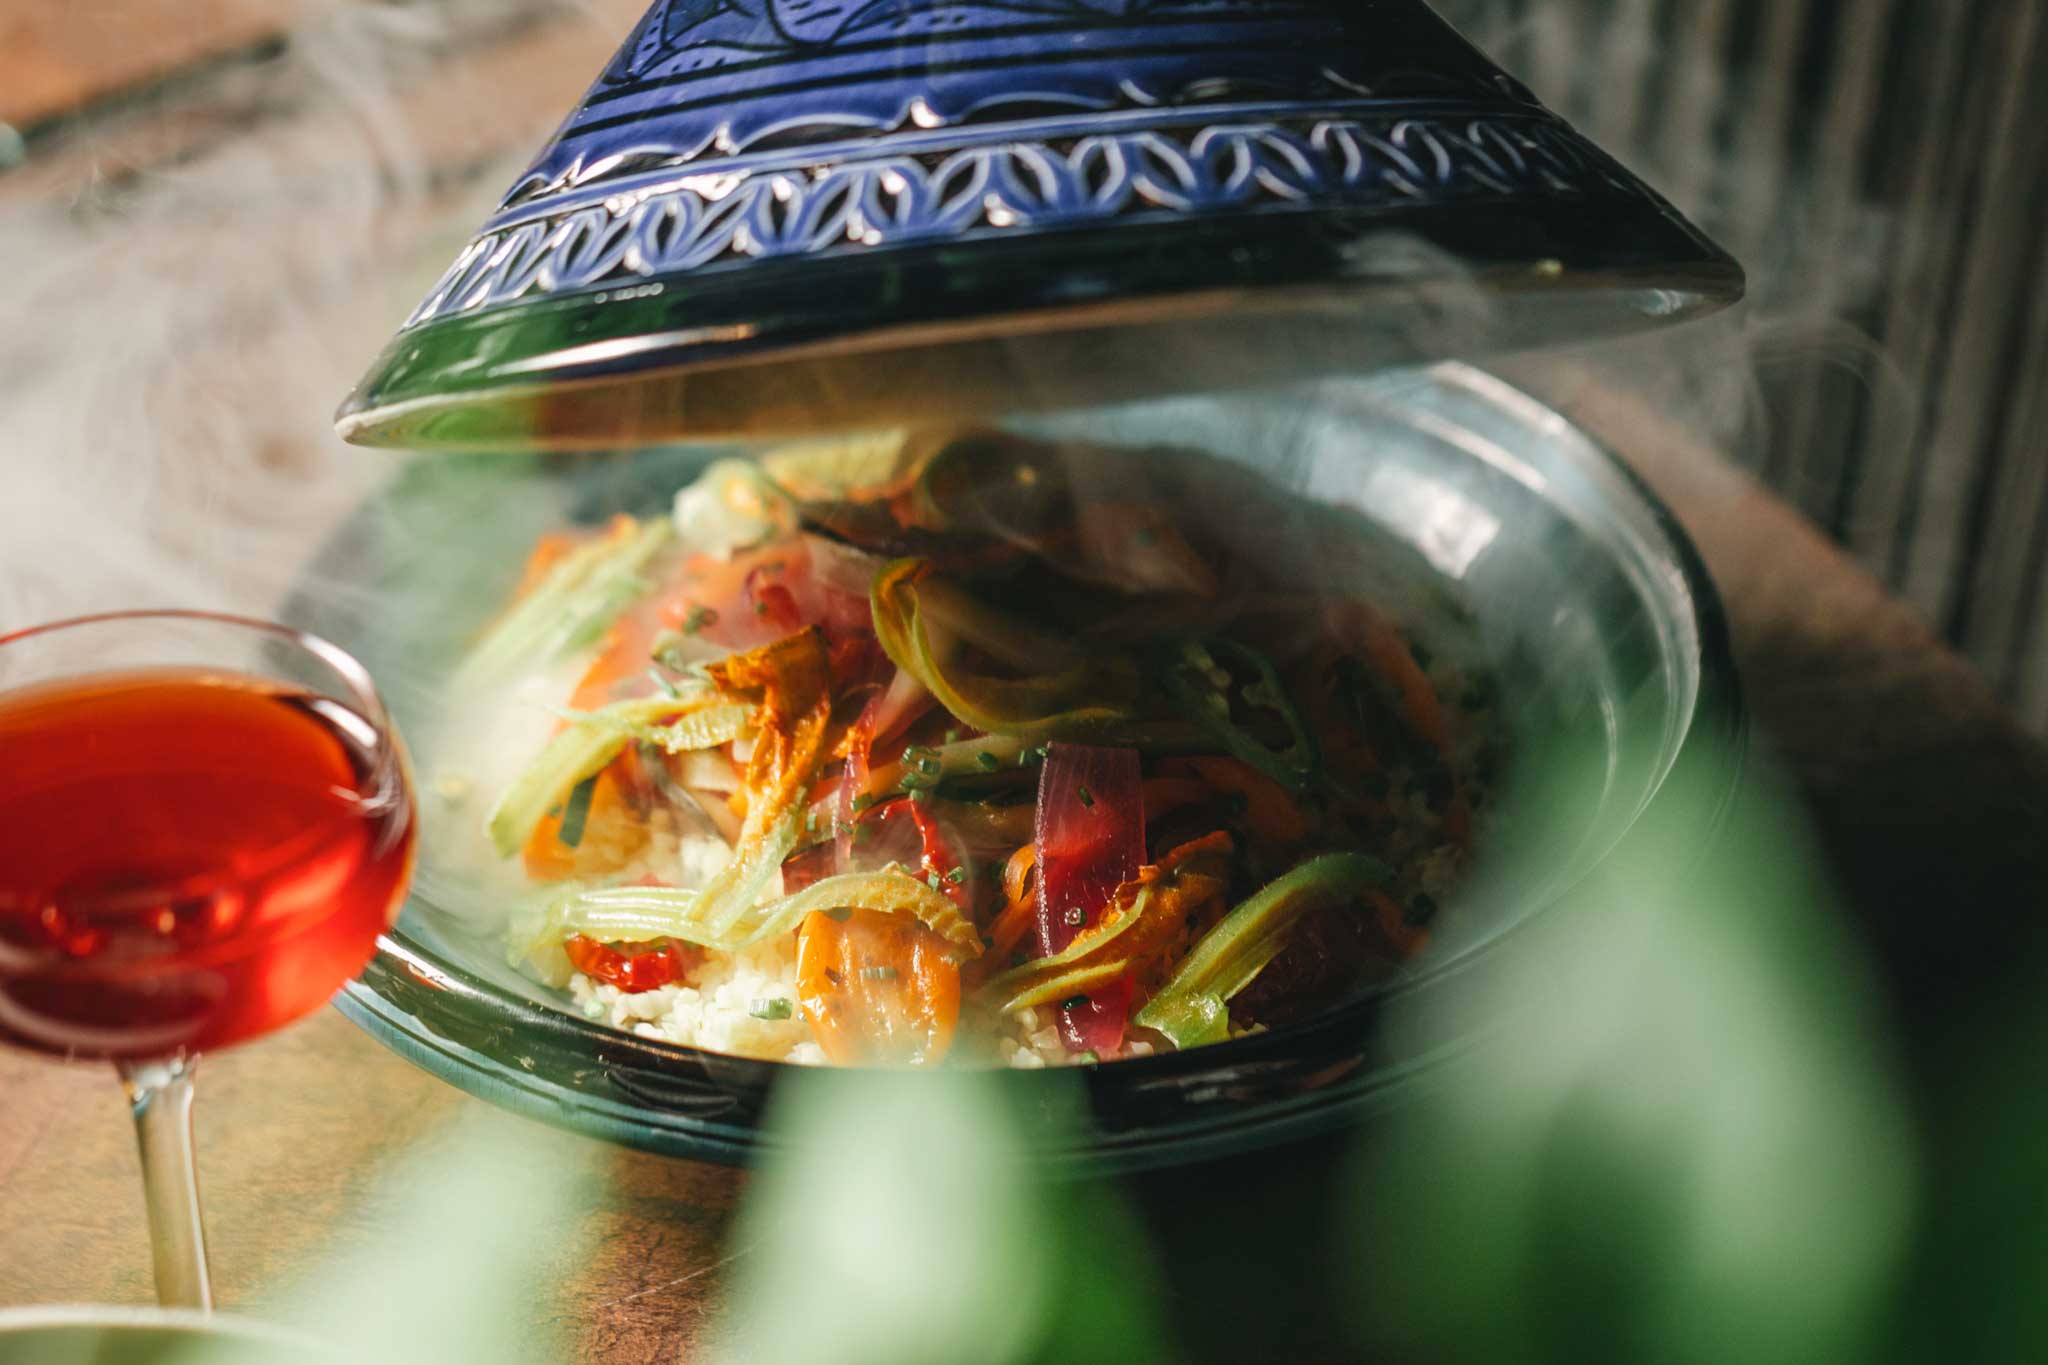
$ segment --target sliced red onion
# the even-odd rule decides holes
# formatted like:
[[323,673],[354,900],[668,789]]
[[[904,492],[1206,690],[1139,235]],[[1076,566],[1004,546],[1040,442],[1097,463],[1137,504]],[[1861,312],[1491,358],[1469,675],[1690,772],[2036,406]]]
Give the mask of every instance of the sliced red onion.
[[[1041,769],[1034,843],[1038,870],[1038,945],[1041,956],[1060,951],[1101,916],[1119,885],[1136,876],[1145,852],[1143,796],[1139,756],[1135,750],[1054,742]],[[1061,1035],[1070,1051],[1112,1052],[1122,1043],[1131,994],[1125,982],[1060,1009]]]

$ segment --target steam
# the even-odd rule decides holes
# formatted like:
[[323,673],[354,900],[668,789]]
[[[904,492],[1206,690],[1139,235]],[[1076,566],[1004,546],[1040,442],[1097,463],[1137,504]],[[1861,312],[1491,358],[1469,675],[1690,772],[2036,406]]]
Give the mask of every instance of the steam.
[[[313,0],[280,56],[247,76],[257,123],[180,164],[130,174],[110,165],[69,196],[0,194],[0,258],[9,268],[0,306],[0,629],[92,610],[166,604],[272,614],[323,538],[393,468],[391,458],[347,449],[330,432],[328,414],[401,317],[444,244],[415,241],[425,211],[449,235],[481,214],[536,131],[508,124],[504,160],[481,168],[473,204],[451,204],[422,136],[400,98],[458,37],[511,15],[569,10],[568,3],[492,5],[472,0],[416,5]],[[93,153],[75,137],[49,160],[75,166]],[[32,162],[22,176],[53,170]]]

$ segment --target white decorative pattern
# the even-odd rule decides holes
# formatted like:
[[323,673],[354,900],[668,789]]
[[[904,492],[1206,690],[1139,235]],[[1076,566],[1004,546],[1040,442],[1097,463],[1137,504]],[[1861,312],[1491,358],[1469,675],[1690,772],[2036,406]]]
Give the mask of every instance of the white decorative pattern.
[[970,231],[1018,232],[1092,224],[1149,211],[1201,214],[1268,206],[1357,207],[1585,193],[1590,186],[1638,196],[1645,193],[1561,121],[1539,117],[1328,119],[1121,132],[1061,140],[993,142],[926,156],[886,155],[764,169],[703,171],[634,195],[620,193],[483,233],[464,250],[405,325],[499,307],[516,300],[680,274],[723,261],[855,252],[957,238]]

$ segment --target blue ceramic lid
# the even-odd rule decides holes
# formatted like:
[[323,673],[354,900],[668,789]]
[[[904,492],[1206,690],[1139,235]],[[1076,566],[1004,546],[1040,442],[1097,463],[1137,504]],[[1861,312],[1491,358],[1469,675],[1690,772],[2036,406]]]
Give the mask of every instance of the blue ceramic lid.
[[657,0],[581,103],[396,335],[337,416],[342,434],[361,443],[494,448],[618,445],[696,434],[787,431],[1225,384],[1312,369],[1349,369],[1618,330],[1690,315],[1739,296],[1740,268],[1648,188],[1537,102],[1417,0]]

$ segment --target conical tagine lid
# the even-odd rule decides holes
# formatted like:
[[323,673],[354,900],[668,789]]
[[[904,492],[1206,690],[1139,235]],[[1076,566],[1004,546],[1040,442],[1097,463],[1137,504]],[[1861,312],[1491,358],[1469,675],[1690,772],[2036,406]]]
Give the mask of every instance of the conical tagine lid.
[[342,434],[364,444],[500,449],[609,446],[707,434],[789,432],[1222,385],[1607,333],[1697,314],[1740,295],[1740,268],[1645,185],[1556,117],[1416,0],[657,0],[575,111],[406,322],[338,414]]

